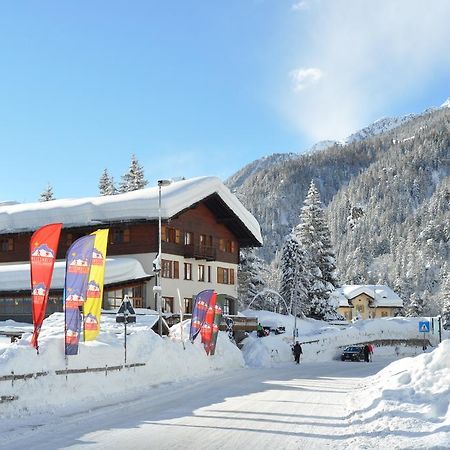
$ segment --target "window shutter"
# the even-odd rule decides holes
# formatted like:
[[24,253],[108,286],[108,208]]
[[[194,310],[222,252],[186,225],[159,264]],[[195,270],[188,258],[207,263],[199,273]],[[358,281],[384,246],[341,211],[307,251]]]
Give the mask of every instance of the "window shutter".
[[174,267],[174,275],[173,277],[177,279],[179,278],[179,263],[178,261],[174,261],[173,263]]

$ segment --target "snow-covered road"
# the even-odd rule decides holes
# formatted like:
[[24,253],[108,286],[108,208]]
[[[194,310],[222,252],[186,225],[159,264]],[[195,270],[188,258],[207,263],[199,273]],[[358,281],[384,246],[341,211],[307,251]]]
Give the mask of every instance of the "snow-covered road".
[[17,429],[1,434],[0,448],[23,449],[31,446],[35,449],[87,448],[92,449],[209,449],[213,448],[228,449],[286,449],[363,448],[363,436],[353,436],[347,427],[348,412],[346,405],[347,394],[366,378],[382,369],[389,362],[385,360],[371,363],[344,363],[337,361],[324,363],[284,364],[272,369],[242,369],[224,375],[218,374],[210,379],[183,384],[179,383],[164,385],[144,391],[141,398],[111,406],[90,410],[85,413],[63,417],[36,418],[31,426],[29,419],[22,423],[18,420]]

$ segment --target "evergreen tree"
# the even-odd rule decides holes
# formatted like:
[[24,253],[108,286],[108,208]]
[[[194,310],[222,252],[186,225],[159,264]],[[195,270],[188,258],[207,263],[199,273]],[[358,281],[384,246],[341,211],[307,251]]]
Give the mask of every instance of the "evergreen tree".
[[280,294],[284,299],[292,313],[296,314],[309,312],[305,309],[308,302],[309,274],[307,270],[306,263],[307,258],[304,251],[300,246],[294,233],[291,233],[286,239],[282,249],[280,264]]
[[336,271],[335,257],[332,249],[330,233],[321,204],[320,195],[313,181],[312,180],[300,214],[300,223],[295,229],[296,236],[300,245],[308,255],[306,262],[307,266],[300,269],[310,274],[309,292],[308,301],[309,315],[315,318],[329,320],[339,317],[336,307],[329,302],[330,293],[338,286]]
[[139,165],[139,164],[134,153],[131,158],[131,161],[129,169],[122,177],[120,185],[120,192],[122,193],[142,189],[149,183],[145,180],[143,167]]
[[50,201],[56,199],[54,198],[53,189],[49,182],[47,186],[47,187],[40,195],[39,201],[42,202]]
[[[265,264],[261,259],[255,255],[254,249],[243,249],[240,254],[240,261],[238,273],[238,304],[239,310],[245,310],[258,293],[262,292],[266,288],[266,283],[264,279],[264,275],[267,271]],[[260,309],[268,309],[263,296],[259,296],[252,304],[252,306]]]
[[117,192],[117,190],[114,183],[114,177],[110,176],[106,168],[105,168],[100,178],[99,183],[99,189],[100,195],[104,196],[107,195],[115,195]]
[[443,283],[442,290],[441,299],[442,309],[441,311],[442,321],[444,329],[449,330],[450,328],[450,276],[448,273]]
[[416,293],[412,293],[410,297],[410,301],[409,305],[405,308],[405,315],[408,317],[419,317],[423,316],[424,308],[424,298]]

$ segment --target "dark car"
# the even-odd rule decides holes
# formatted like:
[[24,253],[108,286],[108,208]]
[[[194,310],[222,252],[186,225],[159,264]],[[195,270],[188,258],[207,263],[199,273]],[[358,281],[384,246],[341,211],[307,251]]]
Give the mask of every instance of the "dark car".
[[342,354],[341,355],[341,360],[344,361],[348,360],[351,361],[364,361],[364,352],[363,347],[355,346],[350,346],[346,348],[345,348]]

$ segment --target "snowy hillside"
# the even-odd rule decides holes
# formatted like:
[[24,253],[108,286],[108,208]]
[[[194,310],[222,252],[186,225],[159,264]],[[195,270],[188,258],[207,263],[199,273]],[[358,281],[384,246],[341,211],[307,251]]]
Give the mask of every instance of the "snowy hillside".
[[[445,265],[449,256],[448,223],[448,194],[450,187],[450,109],[445,106],[428,110],[407,120],[399,119],[402,124],[375,136],[304,155],[253,174],[244,180],[236,192],[240,199],[259,221],[265,244],[256,254],[270,264],[275,262],[286,237],[299,222],[300,209],[307,194],[310,181],[314,180],[327,213],[341,284],[386,284],[395,290],[408,308],[418,304],[414,315],[435,315],[442,312],[448,275]],[[268,288],[277,289],[274,272],[266,281]],[[378,131],[384,129],[380,122]]]
[[351,143],[357,141],[363,140],[368,138],[373,137],[391,130],[409,121],[418,116],[419,115],[414,114],[410,114],[401,117],[393,118],[382,118],[354,133],[349,136],[345,139],[345,143]]

